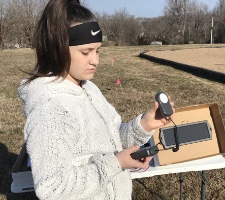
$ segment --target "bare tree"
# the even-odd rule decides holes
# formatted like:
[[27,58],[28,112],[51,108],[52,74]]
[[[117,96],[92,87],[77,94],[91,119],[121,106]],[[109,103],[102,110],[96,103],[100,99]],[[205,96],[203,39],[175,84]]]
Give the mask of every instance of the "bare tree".
[[10,27],[12,24],[13,23],[12,20],[11,12],[9,8],[10,8],[9,6],[9,2],[6,0],[0,0],[0,48],[5,48],[5,42],[7,39],[8,34]]
[[170,25],[170,30],[173,31],[173,37],[177,39],[178,41],[176,42],[179,42],[179,38],[181,41],[181,43],[184,43],[186,26],[187,24],[187,17],[189,10],[189,6],[190,0],[167,0],[167,4],[165,8],[164,9],[164,14],[167,16],[169,25]]
[[137,43],[137,37],[140,32],[140,26],[137,20],[132,16],[127,13],[126,9],[120,9],[122,10],[118,10],[112,15],[103,14],[103,15],[98,17],[100,21],[100,24],[103,30],[103,33],[108,36],[109,40],[115,41],[116,45],[120,46],[123,45],[127,45],[131,44],[136,45]]
[[167,44],[169,43],[168,38],[169,36],[170,38],[170,34],[168,30],[170,30],[167,23],[167,19],[164,17],[156,17],[158,18],[143,19],[142,22],[143,35],[145,40],[144,44],[151,44],[152,41],[157,41],[155,40],[162,41],[163,44]]
[[84,6],[88,7],[88,3],[87,0],[80,0],[80,4]]
[[207,5],[203,3],[199,3],[195,0],[193,0],[190,5],[190,11],[188,17],[188,31],[189,29],[188,35],[189,41],[193,39],[195,43],[206,43],[208,39],[207,33],[209,32],[209,27],[210,29],[208,22],[209,18],[209,14],[208,7]]
[[43,6],[45,2],[43,1],[27,0],[12,0],[12,9],[15,15],[15,16],[14,20],[18,31],[17,37],[19,42],[26,42],[30,47],[32,44],[34,30],[38,17],[40,11],[39,9]]
[[216,27],[215,42],[218,43],[225,43],[225,0],[219,0],[216,7],[214,11],[214,18],[217,23]]

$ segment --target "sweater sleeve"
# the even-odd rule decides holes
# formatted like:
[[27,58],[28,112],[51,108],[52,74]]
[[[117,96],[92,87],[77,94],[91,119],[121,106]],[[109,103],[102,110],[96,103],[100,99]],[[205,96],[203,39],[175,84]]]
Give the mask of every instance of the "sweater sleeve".
[[117,112],[114,107],[110,104],[109,105],[110,108],[113,115],[114,122],[117,126],[117,130],[118,128],[120,136],[122,144],[122,145],[124,149],[133,145],[140,145],[148,142],[153,134],[154,134],[155,130],[148,132],[144,130],[140,122],[143,115],[142,113],[127,123],[123,123],[121,117]]
[[[72,151],[72,145],[77,145],[79,138],[79,126],[73,126],[78,119],[74,119],[64,110],[50,101],[36,108],[32,112],[28,117],[25,127],[25,137],[28,153],[31,159],[32,173],[34,181],[35,191],[40,200],[56,200],[65,199],[69,197],[73,199],[83,199],[92,197],[103,192],[106,188],[107,184],[111,182],[114,176],[120,173],[122,170],[113,152],[111,153],[92,155],[87,155],[80,150]],[[85,160],[86,156],[86,162],[74,162],[74,160]],[[75,133],[77,137],[73,137]]]
[[119,127],[120,136],[123,144],[123,147],[126,148],[133,145],[138,145],[143,144],[148,142],[153,134],[154,134],[155,130],[148,132],[143,129],[140,122],[142,115],[142,113],[135,118],[127,123],[118,123],[120,124]]

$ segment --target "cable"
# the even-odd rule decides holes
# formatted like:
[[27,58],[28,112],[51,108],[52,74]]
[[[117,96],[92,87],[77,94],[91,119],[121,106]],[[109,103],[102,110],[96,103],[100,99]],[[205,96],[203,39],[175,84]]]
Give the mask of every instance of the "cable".
[[174,135],[176,147],[173,147],[172,150],[173,152],[177,152],[179,149],[179,142],[178,138],[177,127],[173,120],[172,121],[171,117],[168,118],[173,122],[174,126]]

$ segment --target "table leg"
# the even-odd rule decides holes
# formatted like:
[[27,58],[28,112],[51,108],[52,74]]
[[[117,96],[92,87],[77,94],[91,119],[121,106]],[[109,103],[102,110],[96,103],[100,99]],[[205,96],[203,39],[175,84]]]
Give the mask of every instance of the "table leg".
[[182,189],[183,177],[183,173],[181,171],[180,176],[180,181],[179,179],[180,185],[180,200],[182,200]]
[[206,171],[202,171],[201,176],[201,200],[205,200],[206,186],[207,182],[206,177]]

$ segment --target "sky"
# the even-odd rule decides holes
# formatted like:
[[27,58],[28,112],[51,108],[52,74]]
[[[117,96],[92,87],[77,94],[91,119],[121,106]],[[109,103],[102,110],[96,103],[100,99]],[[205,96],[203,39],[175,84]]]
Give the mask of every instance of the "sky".
[[[104,12],[108,14],[114,14],[115,10],[126,9],[127,13],[136,17],[146,17],[150,18],[162,16],[163,14],[163,10],[166,4],[166,0],[85,0],[85,5],[91,9],[92,11],[97,12],[101,14]],[[216,3],[220,0],[195,0],[200,3],[201,2],[207,5],[209,5],[208,6],[210,10],[215,7]]]

